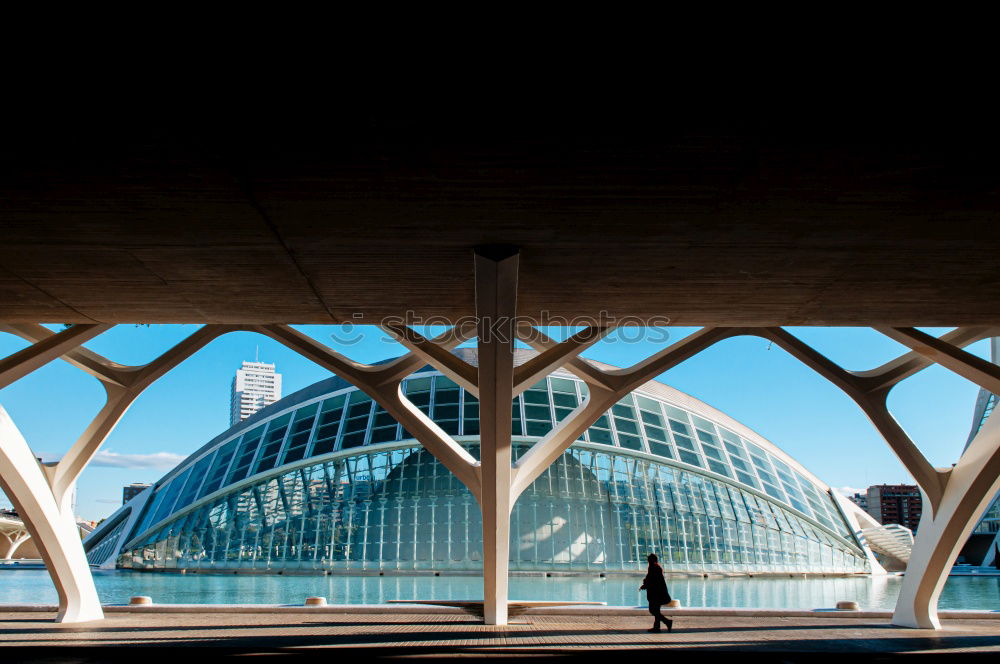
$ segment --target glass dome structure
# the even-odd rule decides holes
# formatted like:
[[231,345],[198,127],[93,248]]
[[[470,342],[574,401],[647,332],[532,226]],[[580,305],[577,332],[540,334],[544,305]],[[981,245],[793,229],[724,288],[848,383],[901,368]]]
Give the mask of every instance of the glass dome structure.
[[[84,543],[90,564],[133,569],[323,573],[473,572],[482,570],[481,515],[473,495],[368,395],[335,376],[292,394],[217,436],[105,521]],[[657,552],[666,571],[708,573],[869,573],[868,554],[829,488],[770,442],[719,411],[660,382],[648,382],[610,409],[520,496],[512,511],[510,571],[633,572],[644,565],[647,553]],[[512,403],[514,456],[524,452],[587,398],[586,384],[560,369],[527,390]],[[478,457],[479,405],[475,397],[429,366],[403,381],[406,397]],[[455,351],[474,364],[474,350]]]

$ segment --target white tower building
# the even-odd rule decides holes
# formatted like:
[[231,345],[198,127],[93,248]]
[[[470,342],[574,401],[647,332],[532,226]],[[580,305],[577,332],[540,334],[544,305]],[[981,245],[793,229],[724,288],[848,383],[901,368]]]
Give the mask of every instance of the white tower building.
[[242,368],[237,371],[232,385],[230,426],[246,419],[261,409],[281,398],[281,374],[275,372],[275,365],[259,362],[249,362],[243,361]]

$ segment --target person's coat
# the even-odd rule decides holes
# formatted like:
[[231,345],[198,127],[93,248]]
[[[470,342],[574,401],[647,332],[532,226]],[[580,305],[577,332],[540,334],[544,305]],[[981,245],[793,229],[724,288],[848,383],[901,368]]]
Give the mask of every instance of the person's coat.
[[641,588],[646,590],[647,600],[648,604],[665,604],[670,602],[671,598],[668,592],[662,568],[658,563],[651,563],[648,569]]

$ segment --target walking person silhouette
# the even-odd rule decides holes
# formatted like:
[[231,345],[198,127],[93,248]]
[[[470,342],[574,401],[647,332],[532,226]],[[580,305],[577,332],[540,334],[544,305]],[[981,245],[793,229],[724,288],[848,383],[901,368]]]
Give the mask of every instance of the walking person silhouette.
[[658,563],[658,558],[654,553],[647,556],[648,566],[647,574],[640,589],[646,591],[649,613],[654,616],[654,626],[646,631],[653,632],[661,632],[661,622],[666,624],[668,633],[672,631],[673,621],[661,614],[660,606],[671,601],[665,580],[662,568]]

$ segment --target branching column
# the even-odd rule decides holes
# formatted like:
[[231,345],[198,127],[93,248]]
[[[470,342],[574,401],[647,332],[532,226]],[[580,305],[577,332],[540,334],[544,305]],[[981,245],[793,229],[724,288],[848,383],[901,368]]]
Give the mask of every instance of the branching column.
[[[992,416],[985,424],[952,468],[939,470],[941,493],[934,499],[923,492],[924,507],[893,618],[894,625],[940,629],[937,611],[938,600],[953,564],[976,524],[1000,488],[1000,418]],[[928,360],[935,362],[996,394],[1000,394],[1000,367],[964,351],[952,344],[911,328],[876,328],[882,333],[909,347]]]
[[516,299],[518,256],[516,250],[501,248],[478,250],[475,257],[476,303],[478,338],[480,421],[480,455],[481,491],[479,499],[482,512],[484,579],[484,617],[487,624],[507,624],[510,515],[513,504],[510,491],[512,482],[511,405],[513,397],[513,351],[515,335]]
[[39,553],[51,575],[59,598],[58,622],[76,622],[102,619],[103,613],[85,555],[80,542],[79,531],[71,510],[67,515],[53,493],[46,477],[28,445],[6,412],[0,406],[0,484],[32,535]]
[[39,464],[29,446],[7,414],[0,407],[0,484],[24,521],[51,576],[59,598],[58,622],[79,622],[103,618],[103,613],[80,539],[71,503],[73,488],[79,476],[135,399],[154,382],[216,337],[239,328],[235,326],[208,325],[203,327],[147,365],[125,366],[110,361],[82,347],[82,343],[109,329],[111,325],[75,325],[56,334],[39,325],[9,324],[0,328],[32,341],[33,345],[0,361],[0,389],[59,357],[97,378],[106,390],[106,403],[77,440],[58,463]]

